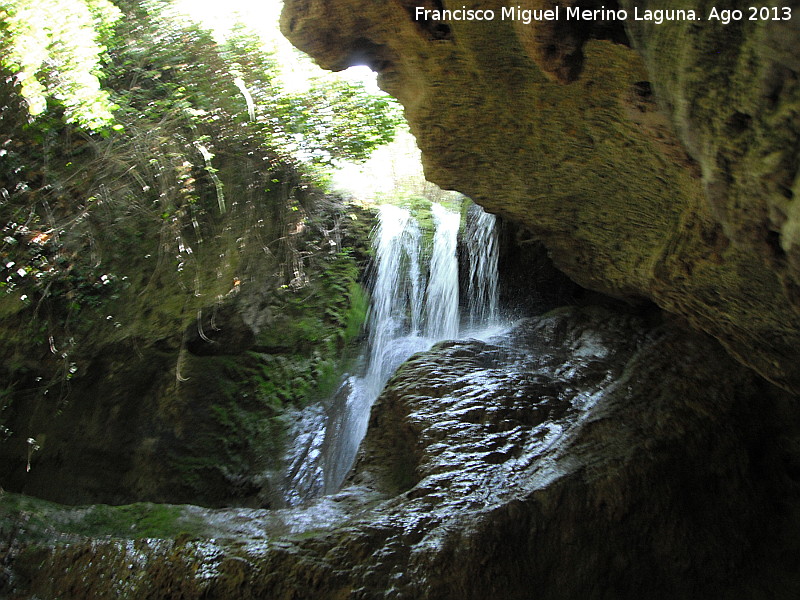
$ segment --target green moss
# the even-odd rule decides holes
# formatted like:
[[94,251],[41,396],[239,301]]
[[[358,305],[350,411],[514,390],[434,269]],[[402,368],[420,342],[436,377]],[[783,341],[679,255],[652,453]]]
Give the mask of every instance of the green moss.
[[184,433],[166,453],[168,465],[175,474],[175,485],[186,489],[187,497],[202,498],[213,504],[223,501],[225,493],[242,496],[257,495],[260,483],[254,475],[277,467],[286,435],[286,424],[281,415],[287,407],[304,405],[310,401],[327,397],[338,385],[348,361],[355,353],[348,350],[359,336],[368,308],[368,296],[357,280],[360,271],[348,251],[324,260],[325,269],[301,292],[283,292],[276,322],[257,339],[256,349],[235,355],[209,356],[187,356],[182,369],[183,383],[174,402],[181,407],[180,426]]
[[187,359],[184,372],[187,379],[174,403],[184,407],[178,419],[179,436],[164,452],[165,461],[173,475],[175,488],[185,490],[178,498],[211,504],[224,503],[232,498],[254,496],[259,492],[258,474],[276,466],[285,436],[285,426],[279,418],[285,399],[272,381],[265,379],[264,374],[273,372],[270,367],[277,361],[265,361],[258,353],[247,353],[239,356],[193,357]]
[[337,361],[327,360],[329,361],[321,361],[317,368],[317,383],[315,393],[316,397],[324,398],[329,397],[335,390],[341,379],[342,375]]
[[[203,356],[186,353],[181,364],[182,382],[162,401],[175,419],[175,440],[163,449],[162,453],[180,501],[190,500],[218,506],[239,497],[254,499],[260,504],[267,502],[262,474],[278,468],[286,437],[285,410],[327,397],[335,390],[350,362],[357,354],[356,344],[368,310],[369,298],[358,280],[362,270],[349,249],[315,257],[306,268],[313,275],[301,289],[284,288],[269,298],[271,322],[263,326],[250,349],[239,353]],[[231,344],[225,348],[235,352],[237,345]]]
[[353,282],[349,287],[348,293],[349,305],[345,315],[345,322],[341,333],[341,337],[344,344],[349,344],[360,334],[367,317],[370,299],[368,294],[359,283]]
[[24,537],[25,542],[35,542],[53,538],[59,535],[96,538],[109,537],[130,539],[149,538],[172,538],[182,535],[197,537],[204,535],[208,529],[200,518],[188,514],[181,506],[145,503],[118,506],[96,505],[81,507],[69,507],[18,494],[4,493],[0,497],[0,533],[6,539],[13,537]]
[[179,506],[142,503],[123,506],[95,505],[87,508],[84,514],[64,524],[63,531],[90,537],[100,537],[104,536],[134,538],[155,537],[159,538],[174,537],[180,534],[196,532],[203,526],[198,519],[187,519]]

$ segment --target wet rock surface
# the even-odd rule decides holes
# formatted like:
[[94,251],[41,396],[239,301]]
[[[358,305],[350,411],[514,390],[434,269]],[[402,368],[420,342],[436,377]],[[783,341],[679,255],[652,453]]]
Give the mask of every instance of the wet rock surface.
[[19,534],[11,562],[15,598],[459,598],[794,598],[800,591],[792,558],[797,550],[797,418],[784,394],[732,361],[715,341],[662,321],[658,312],[643,315],[597,307],[564,309],[517,324],[508,334],[488,341],[444,342],[410,359],[392,379],[374,407],[367,436],[345,489],[305,507],[280,511],[183,508],[199,525],[195,532],[165,540],[70,540],[66,545],[30,544]]

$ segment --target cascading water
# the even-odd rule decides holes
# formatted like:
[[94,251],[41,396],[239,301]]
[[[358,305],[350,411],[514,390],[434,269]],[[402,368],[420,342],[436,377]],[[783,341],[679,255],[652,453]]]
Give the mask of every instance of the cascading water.
[[408,210],[391,205],[383,205],[379,212],[379,223],[373,238],[377,276],[373,292],[369,320],[369,350],[366,374],[362,377],[350,376],[345,384],[347,397],[344,408],[333,422],[326,440],[328,458],[325,473],[325,491],[330,493],[339,488],[353,463],[358,447],[366,432],[370,408],[391,375],[411,354],[429,346],[430,342],[419,335],[423,312],[423,296],[420,266],[421,234],[418,226]]
[[374,237],[375,257],[377,276],[372,295],[372,303],[370,313],[370,348],[367,374],[364,380],[371,393],[378,394],[389,377],[405,358],[398,357],[398,340],[407,339],[411,346],[418,346],[423,310],[423,294],[420,268],[421,234],[418,226],[408,210],[391,205],[383,205],[379,213],[379,224]]
[[448,212],[441,204],[432,204],[432,210],[435,226],[433,245],[431,256],[429,282],[427,288],[425,333],[428,338],[435,340],[457,338],[459,329],[459,292],[457,246],[458,231],[460,224],[460,214]]
[[469,307],[469,322],[471,327],[486,327],[497,323],[499,318],[498,262],[499,258],[499,247],[495,216],[484,211],[480,206],[473,204],[468,208],[464,238],[464,244],[467,251],[469,266],[468,291]]
[[[422,236],[418,225],[408,210],[391,205],[383,205],[379,212],[379,224],[373,236],[377,272],[369,318],[369,349],[364,376],[349,376],[331,400],[325,415],[320,409],[309,409],[300,421],[296,432],[285,502],[292,505],[319,494],[336,492],[352,466],[359,445],[366,432],[371,406],[395,370],[415,352],[426,350],[438,341],[458,338],[460,329],[458,260],[457,249],[460,215],[434,203],[432,209],[435,227],[426,286],[421,266]],[[471,208],[464,239],[470,263],[469,284],[470,334],[477,338],[475,327],[497,325],[497,246],[494,217],[485,213],[478,207]]]

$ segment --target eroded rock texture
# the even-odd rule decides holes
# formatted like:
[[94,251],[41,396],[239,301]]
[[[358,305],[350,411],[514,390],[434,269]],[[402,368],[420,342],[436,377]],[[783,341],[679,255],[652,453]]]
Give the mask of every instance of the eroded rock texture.
[[[800,214],[797,205],[800,91],[798,87],[800,22],[797,0],[781,3],[795,12],[788,21],[750,21],[747,9],[741,22],[706,21],[714,1],[699,0],[690,6],[676,0],[619,3],[630,15],[625,24],[606,21],[556,21],[526,24],[498,18],[502,5],[541,9],[554,8],[553,0],[459,1],[286,0],[281,24],[286,35],[324,67],[336,70],[364,62],[380,72],[379,83],[400,100],[421,148],[428,178],[444,187],[458,189],[489,209],[525,226],[545,243],[558,267],[583,286],[620,297],[645,296],[715,336],[737,358],[784,388],[800,391],[800,372],[796,368],[800,343],[800,245]],[[427,8],[491,8],[498,14],[493,22],[414,20],[417,5]],[[634,5],[644,9],[694,8],[701,21],[634,22]],[[564,0],[561,6],[618,8],[611,2]],[[745,2],[733,1],[725,8],[745,8]]]
[[354,474],[345,490],[304,509],[278,511],[185,509],[195,520],[204,519],[211,538],[183,536],[178,539],[73,543],[57,549],[16,549],[14,585],[20,597],[144,598],[485,599],[797,598],[795,517],[791,507],[798,494],[797,422],[781,393],[729,358],[713,340],[661,322],[657,314],[639,316],[597,308],[563,310],[525,323],[493,342],[445,342],[405,363],[377,402]]

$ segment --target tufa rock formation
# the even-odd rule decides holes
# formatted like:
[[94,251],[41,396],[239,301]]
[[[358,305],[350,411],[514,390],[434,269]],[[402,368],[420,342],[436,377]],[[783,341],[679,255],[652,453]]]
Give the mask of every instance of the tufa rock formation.
[[[115,518],[108,506],[60,510],[20,505],[16,528],[1,538],[12,542],[14,598],[156,598],[430,599],[445,600],[605,598],[624,599],[790,599],[800,594],[796,576],[798,496],[797,421],[784,394],[731,359],[712,339],[661,321],[660,310],[638,315],[615,308],[564,308],[526,322],[488,343],[476,341],[444,342],[411,358],[395,375],[373,409],[369,430],[353,475],[345,489],[306,508],[273,511],[169,506],[173,539],[161,539],[146,527],[155,521],[157,507],[118,507]],[[19,539],[36,540],[45,509],[48,538],[69,544],[24,545]],[[76,540],[75,531],[87,533],[94,539]],[[98,539],[111,532],[118,540]]]
[[[634,9],[687,9],[681,1],[602,3],[605,9],[628,10],[628,20],[565,20],[566,6],[600,9],[600,0],[541,0],[450,2],[438,0],[286,0],[282,18],[283,33],[326,68],[339,71],[353,64],[367,64],[379,72],[379,85],[399,99],[423,154],[427,178],[446,188],[458,189],[488,209],[524,226],[546,245],[556,265],[582,286],[624,299],[648,298],[717,338],[734,357],[785,389],[800,392],[800,372],[796,368],[800,336],[800,211],[797,204],[800,139],[800,54],[797,50],[800,28],[797,0],[781,4],[796,15],[790,20],[752,20],[742,1],[729,3],[745,12],[741,21],[707,20],[714,2],[698,0],[692,4],[699,20],[634,21]],[[494,9],[494,21],[451,21],[415,20],[415,7],[459,9]],[[549,10],[559,4],[561,19],[528,23],[500,19],[502,6]]]

